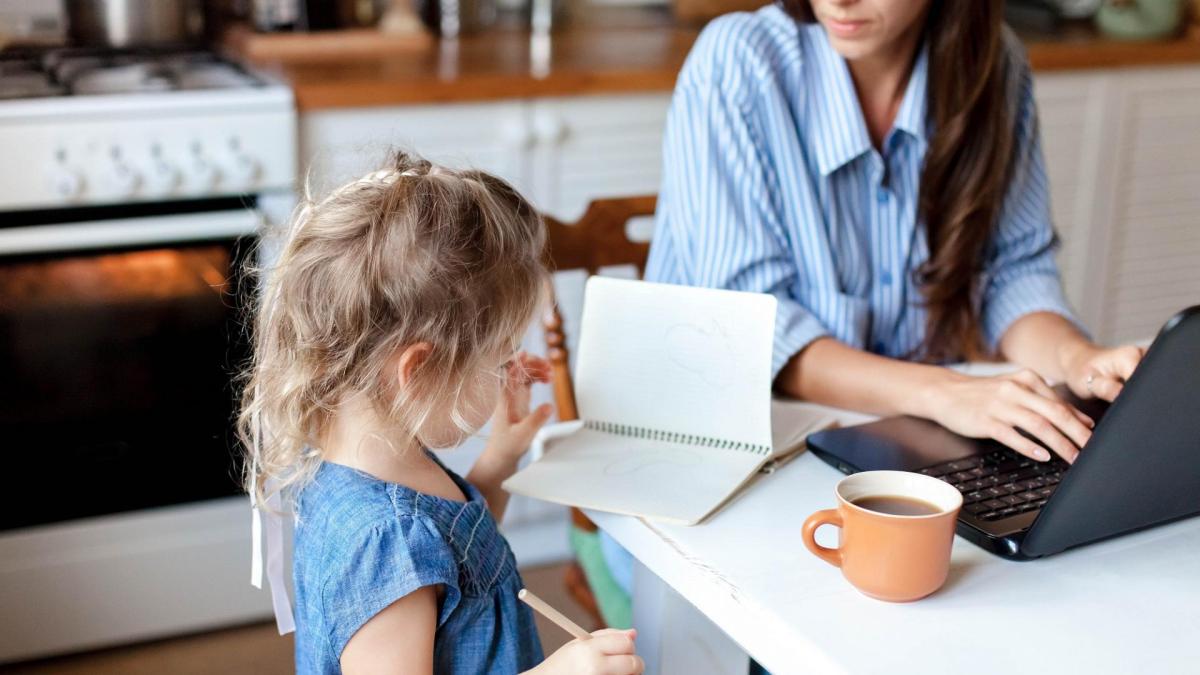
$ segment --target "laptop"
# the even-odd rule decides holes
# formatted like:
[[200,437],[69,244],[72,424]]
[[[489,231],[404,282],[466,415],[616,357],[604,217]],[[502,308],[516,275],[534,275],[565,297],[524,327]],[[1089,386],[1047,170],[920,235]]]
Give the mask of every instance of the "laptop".
[[1182,311],[1166,323],[1114,403],[1067,398],[1097,422],[1092,435],[1072,466],[1058,459],[1043,463],[1032,461],[994,441],[962,437],[928,420],[905,416],[815,433],[807,441],[812,453],[844,473],[883,469],[912,471],[936,477],[958,488],[965,499],[958,521],[958,534],[996,555],[1018,560],[1034,559],[1129,532],[1200,514],[1200,304]]

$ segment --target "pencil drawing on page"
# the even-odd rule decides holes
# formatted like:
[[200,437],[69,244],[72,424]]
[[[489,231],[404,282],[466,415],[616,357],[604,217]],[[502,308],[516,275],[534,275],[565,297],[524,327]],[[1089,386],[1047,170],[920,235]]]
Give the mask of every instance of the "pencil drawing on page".
[[715,388],[727,387],[733,382],[737,371],[737,354],[726,331],[715,318],[706,325],[688,322],[670,325],[665,331],[664,342],[667,359],[675,366]]

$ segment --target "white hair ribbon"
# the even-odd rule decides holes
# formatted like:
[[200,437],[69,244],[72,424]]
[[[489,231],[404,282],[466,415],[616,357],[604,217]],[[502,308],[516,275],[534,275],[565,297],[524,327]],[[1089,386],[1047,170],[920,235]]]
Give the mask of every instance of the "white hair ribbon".
[[[265,513],[256,496],[256,490],[249,491],[252,510],[252,533],[251,584],[261,590],[264,567],[263,544],[263,520],[266,520],[266,551],[265,570],[270,589],[273,609],[279,634],[285,635],[295,630],[294,616],[283,573],[284,543],[280,493],[268,481],[263,490],[267,495]],[[257,480],[260,437],[262,433],[257,412],[255,410],[253,426],[255,430],[251,475]]]

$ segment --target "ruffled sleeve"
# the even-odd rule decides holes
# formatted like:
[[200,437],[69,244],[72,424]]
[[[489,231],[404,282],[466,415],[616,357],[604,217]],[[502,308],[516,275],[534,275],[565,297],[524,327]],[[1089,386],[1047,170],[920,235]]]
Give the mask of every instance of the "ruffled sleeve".
[[340,551],[322,587],[322,597],[325,632],[334,653],[339,656],[350,639],[367,621],[396,601],[425,586],[442,585],[444,592],[439,608],[438,627],[443,624],[460,599],[457,566],[452,550],[432,523],[418,516],[398,516],[375,522],[328,543],[335,550]]

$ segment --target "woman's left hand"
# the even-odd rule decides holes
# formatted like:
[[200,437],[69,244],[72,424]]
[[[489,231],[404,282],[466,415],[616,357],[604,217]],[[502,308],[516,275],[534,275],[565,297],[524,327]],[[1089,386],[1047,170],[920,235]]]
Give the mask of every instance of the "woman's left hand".
[[1074,393],[1082,398],[1100,398],[1111,402],[1121,391],[1125,383],[1132,374],[1145,353],[1143,348],[1133,345],[1125,345],[1114,348],[1106,348],[1091,346],[1080,350],[1068,363],[1066,371],[1066,383]]

